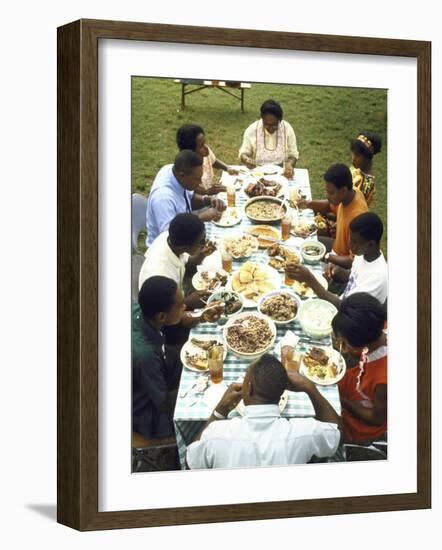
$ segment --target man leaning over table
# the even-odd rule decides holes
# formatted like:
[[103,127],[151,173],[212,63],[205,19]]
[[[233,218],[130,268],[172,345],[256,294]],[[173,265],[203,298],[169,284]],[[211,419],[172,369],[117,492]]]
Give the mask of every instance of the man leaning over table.
[[149,194],[146,216],[146,224],[148,231],[146,245],[150,246],[157,236],[167,230],[172,219],[179,213],[189,213],[204,209],[195,213],[204,221],[218,220],[222,212],[226,208],[226,204],[220,199],[206,195],[200,195],[194,192],[201,182],[203,168],[201,159],[195,152],[188,150],[178,152],[174,163],[162,167],[155,178]]
[[[277,358],[268,353],[249,366],[242,384],[236,383],[231,384],[214,410],[206,425],[187,450],[186,460],[190,469],[228,468],[285,465],[308,462],[313,456],[324,458],[335,454],[341,440],[341,419],[330,404],[320,393],[311,381],[299,374],[297,368],[285,368]],[[285,389],[297,392],[304,392],[309,396],[315,411],[315,418],[281,418],[278,404]],[[246,409],[244,416],[226,419],[229,412],[235,408],[242,397]]]

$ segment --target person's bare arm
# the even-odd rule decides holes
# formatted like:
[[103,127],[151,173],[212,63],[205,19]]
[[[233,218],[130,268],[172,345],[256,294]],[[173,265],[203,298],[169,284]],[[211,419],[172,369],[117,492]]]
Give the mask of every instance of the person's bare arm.
[[375,392],[375,396],[372,409],[365,407],[359,402],[342,399],[341,401],[344,408],[360,419],[369,424],[377,426],[382,426],[387,420],[387,384],[377,384]]
[[310,200],[302,199],[298,201],[298,208],[303,209],[311,209],[322,214],[330,212],[331,210],[330,204],[328,200]]
[[327,260],[329,262],[348,270],[349,269],[351,269],[353,262],[353,258],[350,256],[342,256],[333,254],[329,254]]

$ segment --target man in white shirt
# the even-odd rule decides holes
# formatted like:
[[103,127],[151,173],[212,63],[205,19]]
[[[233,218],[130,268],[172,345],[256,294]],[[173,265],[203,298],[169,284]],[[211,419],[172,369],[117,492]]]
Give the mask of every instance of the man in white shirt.
[[[307,463],[313,456],[328,457],[335,454],[341,439],[341,419],[313,383],[303,376],[295,369],[286,370],[277,358],[269,354],[265,354],[248,368],[243,384],[234,383],[230,386],[214,410],[206,425],[187,450],[187,464],[192,469],[227,468],[286,465],[300,463]],[[287,419],[281,417],[278,404],[281,396],[285,389],[297,392],[305,392],[311,399],[315,412],[315,418],[295,418]],[[239,402],[243,398],[245,406],[245,415],[227,420],[227,415]]]
[[[171,222],[168,231],[161,233],[147,250],[145,254],[145,260],[141,268],[139,276],[139,288],[140,290],[145,280],[153,276],[162,276],[167,277],[175,281],[180,289],[183,290],[183,280],[185,275],[192,275],[196,270],[196,266],[200,264],[206,256],[210,255],[215,249],[213,243],[206,243],[206,234],[204,222],[196,214],[177,214]],[[200,292],[194,292],[185,297],[185,304],[189,310],[203,305],[200,300],[202,296]]]
[[290,277],[307,284],[311,287],[319,298],[327,300],[339,308],[341,301],[350,295],[356,293],[365,292],[376,298],[382,304],[386,303],[388,291],[388,267],[384,256],[380,248],[380,243],[383,232],[383,225],[381,219],[374,212],[365,212],[354,218],[350,224],[350,250],[355,257],[351,269],[347,269],[333,264],[328,264],[324,275],[329,279],[333,279],[346,285],[340,297],[323,288],[312,272],[304,266],[291,264],[287,268]]

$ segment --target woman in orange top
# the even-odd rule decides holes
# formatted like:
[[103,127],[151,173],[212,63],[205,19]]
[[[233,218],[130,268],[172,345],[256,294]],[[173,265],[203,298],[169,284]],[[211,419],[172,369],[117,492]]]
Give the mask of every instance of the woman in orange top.
[[350,169],[353,181],[353,187],[360,190],[363,194],[369,207],[372,202],[375,194],[376,186],[376,182],[372,167],[373,161],[373,156],[380,152],[381,148],[381,140],[379,136],[373,133],[363,131],[356,138],[352,140],[350,147],[352,155],[352,165]]
[[342,351],[360,359],[358,366],[348,369],[344,377],[339,383],[339,390],[343,412],[344,442],[366,442],[375,440],[387,432],[387,336],[383,330],[386,317],[384,308],[377,299],[366,293],[355,293],[342,301],[339,311],[332,321],[333,331],[342,343]]

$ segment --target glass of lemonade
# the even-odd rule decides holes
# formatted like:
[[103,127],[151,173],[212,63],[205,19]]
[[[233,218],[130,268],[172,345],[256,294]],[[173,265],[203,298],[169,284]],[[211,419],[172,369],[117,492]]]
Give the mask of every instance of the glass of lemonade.
[[208,351],[208,365],[210,374],[211,382],[217,384],[215,383],[220,383],[223,379],[223,371],[224,351],[224,347],[221,345],[213,345]]

